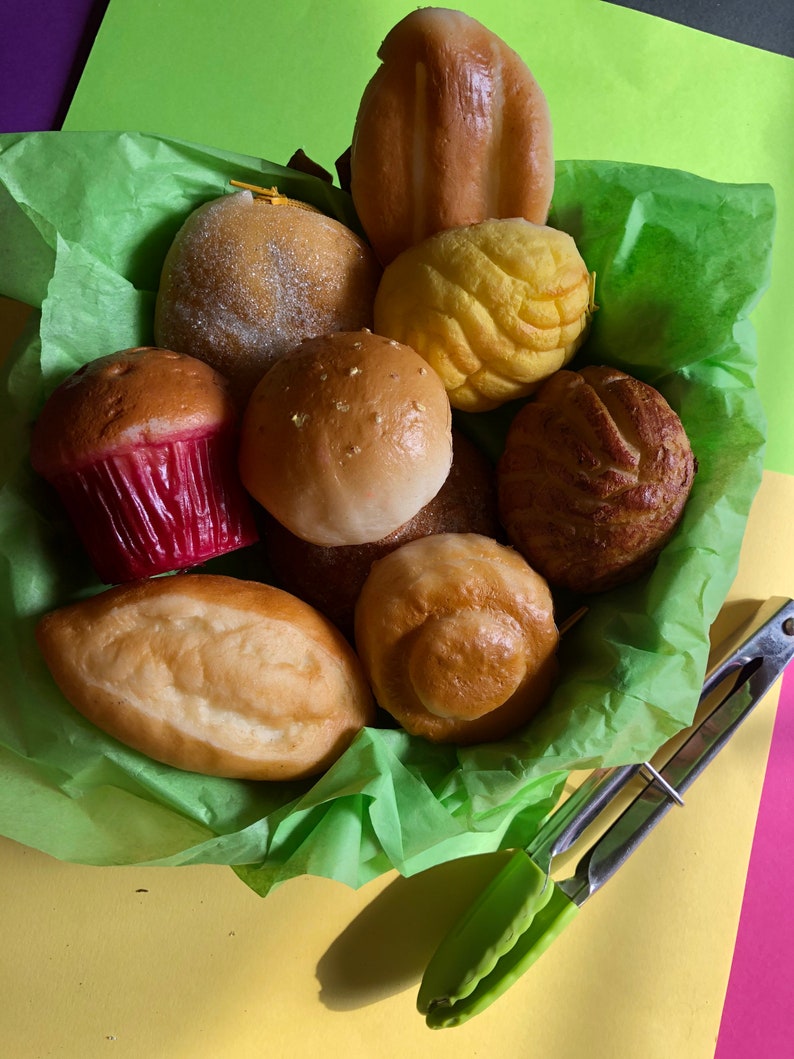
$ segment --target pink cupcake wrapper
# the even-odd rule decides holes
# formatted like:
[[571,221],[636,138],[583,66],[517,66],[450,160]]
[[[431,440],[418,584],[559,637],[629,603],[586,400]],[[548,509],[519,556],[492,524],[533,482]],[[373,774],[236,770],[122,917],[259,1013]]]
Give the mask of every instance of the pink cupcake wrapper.
[[109,456],[83,468],[60,475],[53,482],[77,530],[99,577],[108,585],[195,566],[210,559],[253,543],[258,538],[248,497],[237,476],[236,449],[231,431],[218,434],[176,440]]

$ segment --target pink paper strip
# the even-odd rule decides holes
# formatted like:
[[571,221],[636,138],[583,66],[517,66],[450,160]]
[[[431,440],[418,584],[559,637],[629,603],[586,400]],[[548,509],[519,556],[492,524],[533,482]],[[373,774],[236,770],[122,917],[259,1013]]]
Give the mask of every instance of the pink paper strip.
[[734,955],[714,1059],[745,1059],[749,1056],[782,1057],[794,1054],[794,903],[791,871],[794,861],[794,666],[790,666],[783,679],[752,848]]

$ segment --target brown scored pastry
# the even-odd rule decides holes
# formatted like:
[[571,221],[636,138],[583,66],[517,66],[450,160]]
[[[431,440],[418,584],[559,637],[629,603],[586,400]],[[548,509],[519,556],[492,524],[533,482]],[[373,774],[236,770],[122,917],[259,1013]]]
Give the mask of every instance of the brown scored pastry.
[[272,569],[282,587],[310,603],[330,618],[347,634],[352,634],[354,606],[373,562],[408,541],[435,533],[476,533],[497,538],[502,531],[497,517],[494,469],[487,457],[464,435],[453,429],[453,458],[450,473],[437,495],[412,518],[392,533],[378,541],[366,544],[334,547],[314,545],[294,535],[274,519],[270,519],[263,535]]
[[298,537],[323,546],[362,544],[378,540],[402,526],[438,493],[450,470],[452,455],[451,408],[441,379],[412,348],[366,331],[327,334],[307,341],[277,362],[260,381],[249,401],[242,423],[239,463],[243,484],[267,511]]
[[476,534],[439,534],[411,541],[374,563],[360,594],[355,613],[355,644],[379,704],[411,733],[435,742],[470,744],[501,739],[527,722],[546,700],[557,677],[557,635],[549,586],[515,550]]
[[352,198],[366,233],[384,266],[406,248],[443,229],[500,217],[522,217],[542,225],[547,218],[554,180],[551,119],[543,92],[520,56],[483,25],[460,11],[433,7],[412,11],[389,31],[378,53],[382,63],[363,93],[355,125],[350,161]]
[[647,571],[677,528],[693,483],[697,464],[680,418],[655,388],[616,369],[603,367],[584,367],[581,372],[563,370],[551,377],[513,419],[497,470],[500,517],[513,544],[551,584],[584,593],[598,592],[629,582]]
[[307,338],[333,331],[372,327],[372,303],[381,272],[374,255],[365,242],[340,222],[294,200],[277,195],[255,195],[245,190],[219,197],[193,211],[178,232],[164,262],[155,315],[155,335],[157,343],[203,359],[228,378],[241,408],[263,374],[278,358]]
[[225,379],[200,360],[165,349],[146,347],[124,350],[93,360],[66,379],[49,397],[35,425],[31,443],[31,465],[56,488],[100,578],[107,583],[123,582],[192,566],[252,543],[258,538],[249,501],[237,471],[238,415]]
[[358,731],[374,719],[372,697],[355,654],[339,631],[307,604],[272,586],[209,574],[185,574],[122,585],[44,616],[36,628],[37,639],[49,669],[68,701],[100,729],[152,758],[181,769],[218,776],[259,780],[287,780],[311,776],[326,769],[343,753]]

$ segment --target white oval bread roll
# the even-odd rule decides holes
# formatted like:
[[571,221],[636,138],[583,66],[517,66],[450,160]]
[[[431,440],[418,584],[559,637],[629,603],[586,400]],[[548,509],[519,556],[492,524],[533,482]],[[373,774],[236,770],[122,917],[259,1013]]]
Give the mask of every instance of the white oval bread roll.
[[334,626],[309,605],[272,586],[219,575],[186,574],[123,585],[48,614],[38,622],[36,637],[47,665],[69,703],[106,733],[156,760],[187,770],[210,775],[258,780],[290,780],[314,775],[328,768],[375,715],[371,694],[353,650]]
[[355,616],[355,644],[379,705],[391,714],[409,733],[437,742],[468,744],[498,740],[526,723],[547,699],[557,676],[556,652],[558,641],[551,594],[545,580],[514,550],[479,534],[436,534],[411,541],[374,563],[357,601]]

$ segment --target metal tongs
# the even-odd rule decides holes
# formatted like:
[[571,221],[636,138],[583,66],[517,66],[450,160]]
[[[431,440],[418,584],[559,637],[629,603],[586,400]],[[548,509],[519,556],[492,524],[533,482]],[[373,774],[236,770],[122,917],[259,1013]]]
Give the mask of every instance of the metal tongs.
[[[550,816],[528,848],[515,851],[498,874],[445,937],[426,968],[416,1004],[431,1028],[455,1027],[481,1012],[497,999],[538,959],[584,904],[610,878],[674,805],[683,805],[683,795],[781,675],[794,654],[794,601],[775,597],[758,612],[755,630],[709,673],[702,690],[694,724],[659,751],[667,758],[662,766],[650,762],[597,770]],[[555,860],[570,852],[577,843],[586,845],[571,875],[557,882],[551,878]],[[590,843],[584,835],[611,814],[613,818]],[[638,782],[642,788],[625,802]]]

